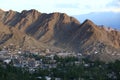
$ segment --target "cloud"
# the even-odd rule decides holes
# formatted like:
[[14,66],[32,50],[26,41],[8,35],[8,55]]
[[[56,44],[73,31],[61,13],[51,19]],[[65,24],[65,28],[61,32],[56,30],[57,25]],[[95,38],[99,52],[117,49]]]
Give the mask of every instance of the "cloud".
[[107,4],[106,5],[105,9],[103,10],[106,11],[119,12],[120,12],[120,0],[110,0],[112,1]]
[[118,12],[120,7],[120,0],[0,0],[0,8],[5,9],[3,10],[8,10],[10,9],[18,11],[21,11],[25,9],[29,10],[30,9],[36,9],[40,11],[41,12],[45,13],[58,12],[67,13],[69,15],[76,15],[89,13],[93,12],[106,11],[114,11]]
[[58,8],[79,8],[78,4],[56,4],[55,7]]
[[113,7],[120,8],[120,0],[113,0],[105,6],[109,7]]

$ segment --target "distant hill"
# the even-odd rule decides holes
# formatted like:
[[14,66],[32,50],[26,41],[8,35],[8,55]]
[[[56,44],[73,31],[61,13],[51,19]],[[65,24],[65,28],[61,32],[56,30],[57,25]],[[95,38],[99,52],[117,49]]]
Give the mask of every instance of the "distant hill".
[[110,27],[115,28],[120,30],[120,11],[119,13],[109,12],[95,12],[97,13],[92,13],[80,15],[75,15],[74,17],[78,19],[78,20],[83,22],[84,20],[88,19],[92,20],[95,24],[100,25],[102,25]]
[[73,17],[66,15],[68,14],[62,13],[52,13],[48,14],[44,13],[41,13],[36,10],[32,9],[33,10],[23,10],[21,13],[14,11],[11,10],[7,11],[0,10],[0,45],[1,47],[6,46],[10,46],[8,45],[12,44],[16,46],[16,48],[21,48],[25,49],[29,48],[50,49],[56,50],[57,51],[58,49],[63,50],[79,53],[81,53],[86,56],[90,57],[92,59],[98,59],[104,61],[112,61],[118,59],[120,59],[120,32],[116,30],[109,28],[107,28],[103,26],[99,26],[95,24],[90,20],[86,20],[82,23],[81,23],[76,19]]

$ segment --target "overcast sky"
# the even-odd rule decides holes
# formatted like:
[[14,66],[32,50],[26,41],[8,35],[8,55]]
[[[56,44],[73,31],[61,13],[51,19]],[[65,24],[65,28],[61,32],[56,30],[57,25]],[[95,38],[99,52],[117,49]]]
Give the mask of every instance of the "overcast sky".
[[0,0],[0,8],[4,10],[8,10],[11,9],[17,11],[27,10],[31,9],[35,9],[43,13],[47,13],[58,12],[67,13],[69,15],[74,15],[85,14],[93,12],[105,12],[109,11],[116,12],[120,12],[120,0]]

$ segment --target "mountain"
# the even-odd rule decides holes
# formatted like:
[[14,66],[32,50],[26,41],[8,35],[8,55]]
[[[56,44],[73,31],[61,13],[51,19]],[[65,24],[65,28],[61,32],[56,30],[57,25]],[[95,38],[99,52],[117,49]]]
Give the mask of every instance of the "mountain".
[[72,43],[72,49],[77,51],[81,53],[85,53],[83,54],[86,55],[92,59],[98,59],[104,61],[113,61],[115,59],[120,59],[120,32],[110,28],[102,27],[104,26],[99,26],[95,25],[92,21],[88,20],[85,20],[80,26],[79,28],[74,35],[73,35],[71,40],[70,43]]
[[120,13],[119,11],[118,13],[112,12],[95,12],[97,13],[93,13],[78,15],[73,16],[78,19],[78,20],[82,22],[87,19],[88,19],[92,20],[95,24],[100,25],[102,25],[110,27],[117,29],[119,29],[120,31],[120,24],[119,19],[120,21],[120,15],[119,17]]
[[[76,18],[70,17],[64,13],[50,13],[52,14],[41,13],[36,10],[32,9],[33,10],[23,10],[21,13],[17,12],[11,10],[7,11],[0,10],[0,21],[3,25],[0,26],[7,26],[8,30],[11,31],[12,37],[8,39],[7,37],[6,41],[2,42],[3,45],[7,43],[9,45],[11,43],[15,43],[13,42],[8,42],[9,40],[13,41],[15,41],[11,39],[15,39],[16,41],[15,45],[23,43],[26,43],[24,39],[27,39],[29,43],[29,44],[23,44],[22,47],[33,46],[38,46],[40,45],[36,43],[38,43],[42,44],[42,47],[49,48],[48,45],[49,45],[51,49],[51,46],[56,45],[63,43],[64,43],[68,40],[72,33],[76,31],[79,26],[80,22],[75,19]],[[29,38],[33,39],[30,42]],[[33,40],[34,40],[36,44],[34,44]],[[15,31],[18,33],[13,33]],[[48,44],[44,46],[43,46],[44,44]],[[31,44],[32,42],[34,45]]]
[[91,59],[98,59],[104,61],[113,61],[117,59],[120,59],[120,32],[116,30],[102,26],[98,26],[92,22],[93,21],[87,19],[82,23],[81,23],[76,19],[73,17],[66,15],[68,14],[62,13],[52,13],[48,14],[44,13],[41,13],[36,10],[32,9],[33,10],[23,10],[21,13],[14,11],[11,10],[7,11],[0,10],[0,45],[1,47],[5,46],[14,45],[16,49],[17,48],[30,49],[34,48],[43,49],[51,49],[55,51],[59,50],[63,51],[63,50],[76,52],[77,53],[81,53]]

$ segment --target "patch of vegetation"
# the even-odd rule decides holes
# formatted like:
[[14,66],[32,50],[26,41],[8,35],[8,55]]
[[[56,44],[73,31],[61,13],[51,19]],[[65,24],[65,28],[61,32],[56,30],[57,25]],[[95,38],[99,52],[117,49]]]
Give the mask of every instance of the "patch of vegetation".
[[[83,59],[81,63],[79,64],[74,63],[72,62],[77,61],[79,60],[73,57],[63,58],[65,59],[61,58],[60,58],[56,56],[55,58],[59,64],[58,63],[56,68],[46,69],[44,69],[40,68],[33,73],[31,73],[27,70],[23,68],[17,68],[10,65],[0,64],[0,79],[3,80],[46,80],[45,77],[46,76],[48,76],[52,78],[52,80],[54,80],[57,76],[57,78],[61,78],[61,80],[77,80],[81,79],[88,80],[120,80],[120,61],[118,61],[118,60],[113,63],[111,62],[112,63],[107,63],[107,64],[103,62],[99,61],[91,61],[87,59]],[[38,77],[41,77],[41,79],[36,78]]]

